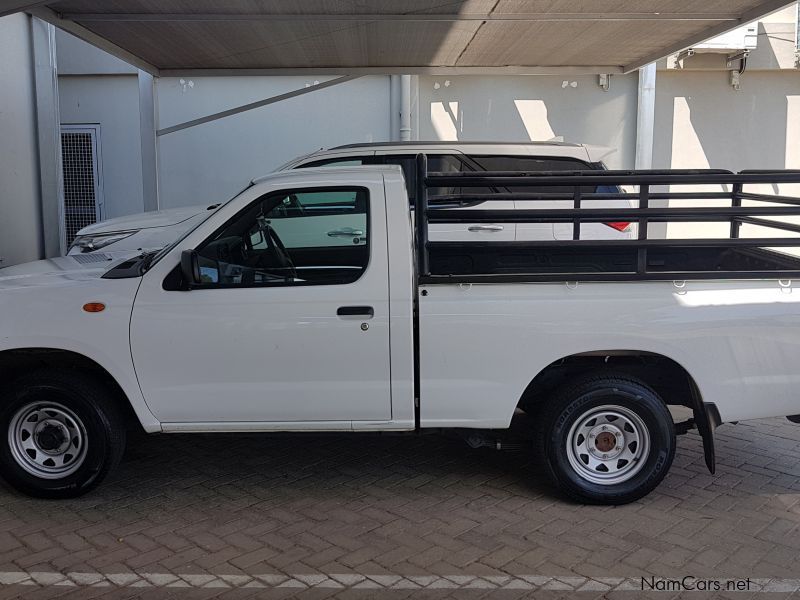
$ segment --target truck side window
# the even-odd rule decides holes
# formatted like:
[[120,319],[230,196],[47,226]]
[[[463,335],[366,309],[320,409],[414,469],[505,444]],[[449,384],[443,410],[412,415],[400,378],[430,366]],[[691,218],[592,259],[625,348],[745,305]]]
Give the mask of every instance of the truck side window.
[[368,192],[363,189],[323,189],[288,191],[266,195],[252,204],[198,248],[202,282],[210,287],[248,287],[268,285],[324,285],[352,283],[361,277],[369,262],[368,225]]

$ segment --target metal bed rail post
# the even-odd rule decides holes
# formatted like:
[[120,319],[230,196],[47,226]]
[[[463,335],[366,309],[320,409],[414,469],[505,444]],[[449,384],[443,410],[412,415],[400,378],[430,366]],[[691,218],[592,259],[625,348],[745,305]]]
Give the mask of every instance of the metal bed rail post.
[[[640,245],[637,252],[637,275],[645,275],[647,271],[647,245]],[[649,184],[641,184],[639,194],[639,210],[646,211],[649,207],[649,196],[650,188]],[[648,239],[648,225],[649,221],[644,212],[638,221],[638,241],[644,241]]]
[[428,172],[427,163],[427,156],[421,153],[416,156],[416,183],[415,206],[415,218],[417,249],[418,267],[418,277],[426,277],[430,275],[428,240],[428,189],[426,180]]
[[[733,208],[740,208],[742,205],[742,193],[743,183],[737,182],[732,185],[731,199]],[[739,238],[742,221],[735,217],[731,219],[730,236],[733,239]]]

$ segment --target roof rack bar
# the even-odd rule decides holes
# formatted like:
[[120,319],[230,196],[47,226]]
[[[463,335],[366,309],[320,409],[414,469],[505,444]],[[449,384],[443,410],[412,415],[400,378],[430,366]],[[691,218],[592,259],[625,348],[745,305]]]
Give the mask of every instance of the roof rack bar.
[[[588,168],[567,170],[507,171],[481,171],[479,176],[475,171],[443,172],[429,172],[428,177],[458,177],[469,178],[478,176],[526,178],[551,177],[569,178],[580,177],[595,177],[614,178],[622,176],[633,176],[637,177],[650,176],[667,176],[688,175],[695,176],[718,175],[730,176],[737,174],[731,171],[720,169],[682,169],[622,170],[604,170]],[[764,171],[762,172],[747,172],[746,175],[770,175],[775,172]],[[800,170],[788,172],[796,173],[800,177]],[[786,169],[779,172],[786,173]]]
[[787,204],[800,204],[800,198],[791,196],[767,194],[751,193],[741,191],[737,195],[742,199],[763,201],[764,202],[769,202]]
[[[429,195],[428,200],[429,205],[440,203],[466,202],[519,201],[574,201],[574,193],[562,192],[552,192],[534,193],[524,192],[496,193],[492,192],[488,194],[453,194]],[[728,192],[707,192],[685,193],[650,193],[650,200],[703,200],[707,199],[724,200],[730,200],[732,194]],[[637,196],[631,193],[599,193],[582,191],[582,201],[591,200],[635,200]],[[800,204],[800,198],[792,199],[785,200],[773,200],[777,203],[795,203]],[[768,196],[762,200],[769,202],[773,201],[772,196]]]
[[529,241],[480,241],[470,242],[428,241],[428,249],[462,249],[466,246],[477,248],[496,248],[500,250],[534,250],[540,248],[558,248],[562,247],[586,249],[621,248],[633,249],[641,247],[663,247],[688,248],[697,247],[716,248],[739,247],[800,247],[800,237],[788,238],[740,238],[736,239],[722,238],[657,239],[606,239],[588,240],[556,239]]
[[488,274],[450,275],[430,275],[419,279],[420,284],[462,284],[533,283],[574,282],[593,282],[604,283],[638,281],[677,281],[700,280],[779,280],[796,279],[800,275],[800,271],[783,269],[772,271],[767,270],[739,271],[654,271],[650,271],[643,275],[638,274],[634,271],[612,272],[585,272],[581,273],[571,272]]
[[771,228],[798,233],[800,233],[800,225],[790,223],[774,221],[774,220],[749,217],[739,217],[733,219],[732,224],[736,223],[739,224],[749,224],[758,226]]
[[598,174],[589,175],[547,176],[531,175],[527,177],[488,174],[476,175],[472,173],[461,174],[454,173],[441,175],[429,174],[425,183],[432,187],[512,187],[538,185],[571,187],[575,185],[575,179],[580,178],[581,185],[608,185],[610,181],[617,185],[731,185],[738,182],[743,184],[762,183],[776,184],[785,183],[800,183],[800,174],[788,173],[782,174],[734,175],[715,174],[699,175],[625,175],[612,177]]
[[646,218],[655,221],[674,221],[723,222],[740,217],[767,217],[800,216],[800,207],[711,207],[683,207],[649,208],[649,198],[642,194],[640,198],[641,208],[621,208],[539,209],[493,210],[450,208],[429,208],[426,212],[429,222],[442,223],[489,223],[498,221],[513,223],[572,222],[575,218],[587,222],[637,220]]

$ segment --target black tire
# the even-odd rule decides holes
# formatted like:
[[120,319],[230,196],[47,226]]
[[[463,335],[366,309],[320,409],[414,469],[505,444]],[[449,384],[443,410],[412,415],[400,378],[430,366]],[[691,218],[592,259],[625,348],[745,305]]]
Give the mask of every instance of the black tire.
[[[659,395],[643,382],[625,375],[606,375],[586,378],[557,390],[553,396],[545,401],[539,416],[536,437],[537,451],[550,478],[567,496],[582,503],[593,504],[620,505],[636,501],[651,492],[665,477],[673,461],[676,445],[674,425],[669,410]],[[618,482],[610,481],[600,483],[590,478],[603,476],[613,477],[615,473],[600,473],[589,468],[588,439],[580,435],[581,425],[594,426],[591,417],[595,410],[603,411],[606,406],[613,413],[615,407],[622,407],[622,414],[634,414],[644,426],[648,439],[641,445],[650,449],[636,460],[612,462],[612,470],[620,463],[631,470],[626,474],[617,475],[620,479],[629,478]],[[598,446],[601,435],[596,435],[597,443],[590,452],[604,452]],[[585,445],[570,453],[573,442]],[[610,438],[611,442],[624,450],[625,444]],[[587,464],[583,472],[578,460]],[[617,430],[615,434],[627,435],[624,430]],[[605,416],[598,423],[607,424]],[[581,448],[588,448],[586,453],[581,452]]]
[[[4,390],[0,399],[0,474],[11,486],[28,495],[43,498],[69,498],[83,495],[99,484],[121,459],[125,447],[126,429],[112,391],[99,381],[89,376],[64,370],[38,370],[22,376]],[[33,406],[48,406],[48,402],[64,408],[79,420],[79,428],[85,436],[81,445],[79,466],[72,472],[61,474],[50,474],[50,478],[33,474],[21,464],[25,460],[15,457],[12,447],[11,423],[36,422],[20,420],[15,416]],[[67,436],[61,435],[62,442],[68,444]],[[55,428],[59,431],[67,432],[66,428]]]

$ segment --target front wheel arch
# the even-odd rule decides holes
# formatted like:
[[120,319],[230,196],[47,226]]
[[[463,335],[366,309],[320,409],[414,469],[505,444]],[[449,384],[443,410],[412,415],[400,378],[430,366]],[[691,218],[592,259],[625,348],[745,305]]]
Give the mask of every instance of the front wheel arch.
[[108,370],[94,360],[80,353],[61,349],[33,347],[0,351],[0,397],[16,380],[30,372],[44,369],[73,371],[96,380],[109,390],[108,401],[113,402],[123,418],[127,426],[140,431],[144,431],[141,421],[135,411],[129,397]]

